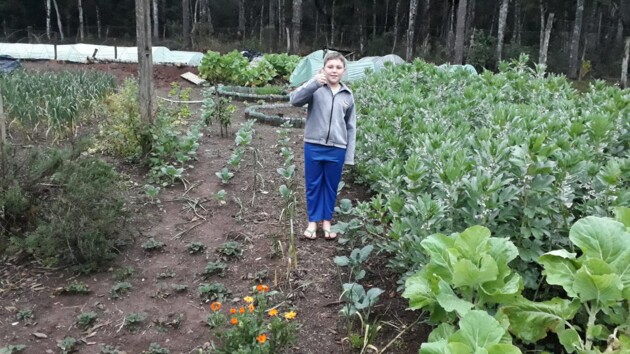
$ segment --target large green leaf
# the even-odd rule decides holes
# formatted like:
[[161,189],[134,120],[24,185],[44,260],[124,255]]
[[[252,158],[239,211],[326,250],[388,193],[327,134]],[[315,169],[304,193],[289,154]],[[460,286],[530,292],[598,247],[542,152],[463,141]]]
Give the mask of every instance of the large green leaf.
[[513,304],[501,307],[501,311],[507,315],[510,320],[510,332],[527,342],[535,342],[546,337],[548,331],[556,332],[565,329],[565,321],[570,320],[575,316],[581,305],[578,300],[570,301],[563,299],[555,298],[548,301],[536,303],[523,298],[523,299]]
[[461,318],[459,325],[460,329],[450,338],[449,343],[454,342],[462,343],[474,349],[479,348],[486,348],[492,345],[500,343],[505,331],[497,320],[492,317],[485,311],[474,310],[469,312]]
[[452,276],[451,263],[457,259],[448,250],[453,247],[455,242],[453,238],[442,234],[435,234],[429,236],[421,242],[421,245],[430,257],[430,262],[437,267],[444,268],[447,274],[451,274],[448,278],[449,280]]
[[405,283],[405,290],[402,295],[405,298],[409,299],[409,308],[414,309],[420,309],[435,304],[437,300],[433,291],[432,286],[428,278],[428,274],[423,269],[407,279]]
[[623,285],[619,276],[615,272],[614,268],[602,260],[596,259],[588,259],[576,273],[575,278],[575,282],[573,288],[582,302],[594,300],[600,305],[607,306],[614,302],[622,299],[622,293]]
[[[586,257],[601,259],[609,264],[613,264],[623,256],[627,256],[630,245],[630,237],[625,231],[625,226],[621,223],[608,218],[590,216],[579,220],[571,227],[569,237],[571,241],[581,249]],[[624,261],[630,263],[630,258]]]
[[453,268],[453,278],[452,280],[453,284],[456,288],[466,286],[477,288],[483,284],[483,283],[496,280],[498,275],[498,268],[496,262],[490,255],[486,254],[481,257],[480,263],[481,263],[479,267],[468,259],[462,259],[455,264]]
[[459,316],[463,316],[467,314],[474,306],[473,304],[460,298],[460,297],[456,295],[449,285],[449,284],[442,280],[439,280],[439,291],[436,297],[439,304],[443,308],[448,312],[456,311]]
[[508,275],[511,271],[508,265],[509,262],[518,257],[518,250],[516,246],[509,239],[505,238],[498,238],[494,237],[489,240],[490,244],[490,254],[495,260],[498,266],[499,270],[499,278],[502,278]]
[[487,348],[487,350],[488,354],[520,354],[522,353],[520,349],[515,346],[511,344],[496,344]]
[[560,285],[570,297],[576,297],[577,295],[573,289],[573,285],[575,281],[575,275],[579,266],[577,263],[575,253],[570,253],[565,250],[559,250],[546,253],[539,258],[539,262],[543,265],[544,269],[543,274],[545,274],[547,283],[554,285]]
[[558,337],[560,342],[568,353],[572,353],[578,349],[581,344],[581,340],[579,335],[576,330],[571,328],[572,329],[564,329],[558,332]]
[[496,303],[509,303],[516,299],[523,287],[523,282],[521,276],[518,274],[513,273],[504,280],[498,280],[485,283],[481,285],[482,294],[484,294],[484,297]]
[[428,337],[428,341],[431,342],[435,342],[440,341],[442,340],[447,341],[450,336],[454,334],[455,330],[454,326],[448,323],[442,323],[431,332]]
[[487,254],[489,250],[488,240],[490,239],[491,234],[488,228],[481,226],[474,226],[468,228],[464,231],[456,238],[454,247],[462,254],[460,255],[477,262],[483,254]]
[[419,354],[451,354],[448,348],[448,344],[446,340],[440,340],[440,341],[424,343],[422,344],[420,349]]

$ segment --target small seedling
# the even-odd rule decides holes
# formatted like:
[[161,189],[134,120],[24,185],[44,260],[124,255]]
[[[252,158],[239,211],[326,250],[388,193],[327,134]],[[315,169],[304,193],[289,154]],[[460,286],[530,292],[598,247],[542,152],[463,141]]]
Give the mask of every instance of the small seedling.
[[223,256],[229,258],[241,258],[244,252],[242,245],[236,241],[227,241],[217,248],[217,252]]
[[83,312],[77,316],[76,323],[80,328],[86,329],[94,324],[98,317],[96,313],[94,312]]
[[72,282],[72,283],[63,288],[62,288],[60,292],[64,294],[87,294],[91,292],[89,289],[88,285],[85,284],[81,282],[75,281]]
[[188,287],[187,285],[181,284],[172,284],[171,287],[174,291],[179,293],[187,291]]
[[118,347],[114,347],[109,345],[105,345],[101,347],[101,349],[100,354],[122,354],[123,352]]
[[184,318],[184,314],[169,314],[165,317],[161,317],[153,321],[158,327],[165,331],[169,328],[176,329],[180,327],[182,323]]
[[27,347],[24,345],[19,344],[17,345],[9,345],[5,347],[0,348],[0,354],[11,354],[18,353],[25,349]]
[[111,291],[111,297],[115,299],[128,292],[128,290],[132,288],[131,284],[127,282],[118,282],[112,286]]
[[221,284],[217,283],[209,284],[204,283],[199,285],[198,292],[203,301],[208,302],[216,301],[223,302],[226,298],[230,296],[231,294],[227,288]]
[[190,254],[198,254],[205,250],[206,248],[207,247],[203,244],[198,242],[192,242],[192,243],[188,245],[188,250]]
[[146,251],[154,251],[161,250],[166,246],[163,242],[155,240],[152,236],[151,238],[144,243],[142,244],[142,248]]
[[75,351],[75,347],[78,341],[74,338],[69,336],[67,336],[62,340],[58,340],[57,343],[57,347],[61,348],[61,353],[64,354],[69,354]]
[[142,312],[137,312],[139,313],[132,313],[128,314],[125,318],[125,325],[128,329],[133,330],[135,329],[145,321],[147,317],[146,313]]
[[176,273],[170,270],[167,270],[167,271],[160,273],[157,274],[157,278],[159,279],[174,278],[176,275]]
[[158,197],[160,191],[160,187],[148,184],[144,186],[145,194],[150,200],[151,202],[160,203],[160,200],[156,198]]
[[16,318],[20,321],[22,321],[27,325],[33,324],[35,317],[32,309],[23,309],[16,314]]
[[217,191],[214,195],[214,199],[218,201],[219,205],[224,205],[226,204],[226,200],[225,198],[227,194],[225,190],[222,189],[222,190]]
[[148,351],[142,353],[147,354],[170,354],[170,350],[169,349],[163,348],[157,343],[151,343],[149,347]]
[[214,262],[209,262],[206,267],[202,275],[205,279],[213,275],[218,275],[222,277],[225,275],[225,270],[227,266],[225,263],[218,261]]
[[128,279],[132,276],[133,276],[135,270],[132,266],[128,266],[126,267],[120,268],[115,271],[114,276],[114,280],[121,281]]
[[227,167],[224,167],[220,172],[216,172],[215,175],[220,179],[222,184],[227,184],[234,175],[234,173],[230,172]]

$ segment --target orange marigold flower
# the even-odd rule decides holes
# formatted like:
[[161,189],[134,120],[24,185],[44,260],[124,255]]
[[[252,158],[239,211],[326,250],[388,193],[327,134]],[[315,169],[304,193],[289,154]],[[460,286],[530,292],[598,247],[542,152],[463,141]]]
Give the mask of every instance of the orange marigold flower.
[[234,308],[231,308],[230,310],[230,314],[234,314],[238,311]]
[[278,314],[278,310],[274,308],[274,309],[269,310],[268,312],[269,316],[273,316],[272,317],[277,315]]
[[267,292],[269,291],[269,287],[266,285],[258,284],[256,288],[258,292]]
[[246,313],[245,312],[245,309],[242,307],[239,308],[239,313],[242,314]]
[[254,298],[249,296],[247,296],[242,299],[247,303],[252,303],[254,302]]
[[254,312],[255,308],[256,307],[252,304],[249,304],[248,308],[250,313],[253,312]]
[[285,312],[284,316],[287,320],[291,320],[295,318],[297,314],[296,313],[295,311],[290,311],[286,313]]
[[212,302],[210,306],[211,310],[214,311],[219,311],[221,308],[221,303],[219,302]]
[[267,338],[266,334],[262,333],[264,334],[262,334],[257,337],[256,338],[259,343],[261,343],[261,344],[266,342]]
[[233,317],[232,317],[230,321],[231,324],[233,325],[237,325],[239,321],[238,320],[237,318]]

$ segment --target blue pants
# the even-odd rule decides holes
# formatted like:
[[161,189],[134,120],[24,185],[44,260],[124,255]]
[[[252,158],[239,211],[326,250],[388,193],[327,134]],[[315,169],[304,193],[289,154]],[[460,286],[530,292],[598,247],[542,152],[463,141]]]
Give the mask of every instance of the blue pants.
[[331,220],[333,214],[336,201],[338,185],[341,179],[341,175],[345,158],[346,149],[315,144],[309,143],[305,143],[304,150],[304,161],[306,196],[308,216],[309,222],[318,222],[324,220]]

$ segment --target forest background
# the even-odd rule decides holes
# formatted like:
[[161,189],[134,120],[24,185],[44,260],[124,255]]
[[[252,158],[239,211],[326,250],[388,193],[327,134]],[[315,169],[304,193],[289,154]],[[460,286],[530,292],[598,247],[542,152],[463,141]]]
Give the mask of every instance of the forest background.
[[[313,50],[328,47],[344,49],[355,53],[357,57],[395,53],[408,60],[418,57],[437,63],[469,63],[478,68],[494,69],[499,61],[517,57],[521,53],[527,53],[532,61],[547,64],[549,71],[565,74],[573,79],[590,78],[618,79],[624,52],[624,44],[630,41],[630,0],[318,0],[152,0],[152,24],[153,44],[181,50],[226,52],[233,49],[247,49],[265,52],[287,52],[304,55]],[[87,43],[116,45],[135,45],[135,0],[0,0],[1,41],[28,43]]]

